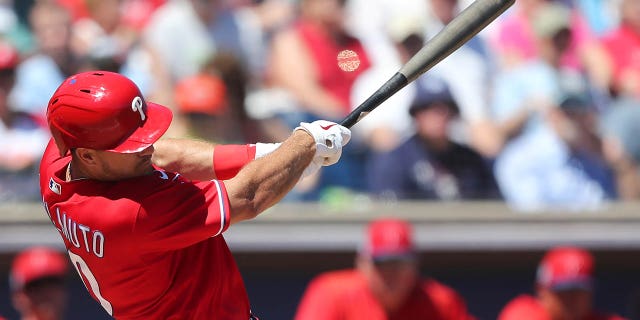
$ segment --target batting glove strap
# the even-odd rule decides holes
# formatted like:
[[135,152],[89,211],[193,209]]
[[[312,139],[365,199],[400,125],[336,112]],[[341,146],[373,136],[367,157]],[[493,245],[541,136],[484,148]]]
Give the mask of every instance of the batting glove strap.
[[322,166],[323,160],[323,158],[315,157],[314,158],[307,167],[306,167],[301,176],[301,179],[305,178],[314,174],[319,171],[319,170]]
[[336,163],[340,158],[342,151],[342,147],[348,143],[351,137],[351,133],[349,129],[336,123],[324,120],[318,120],[311,123],[301,122],[299,126],[293,130],[303,130],[310,134],[314,139],[316,143],[316,151],[314,161],[320,162],[322,166],[328,166]]

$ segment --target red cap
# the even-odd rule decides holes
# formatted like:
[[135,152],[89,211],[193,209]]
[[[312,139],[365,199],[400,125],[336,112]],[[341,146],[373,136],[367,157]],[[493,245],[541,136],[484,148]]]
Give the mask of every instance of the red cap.
[[64,256],[59,251],[44,247],[34,247],[21,252],[17,255],[13,262],[10,277],[10,283],[13,290],[19,290],[23,288],[25,284],[46,277],[63,277],[67,274],[68,263]]
[[16,49],[10,44],[6,42],[0,41],[0,70],[12,69],[16,67],[19,61],[19,55]]
[[412,228],[406,221],[393,218],[382,218],[371,222],[368,227],[368,235],[367,242],[364,249],[364,253],[369,256],[374,260],[381,261],[392,259],[405,259],[414,257],[414,248],[412,236]]
[[558,247],[549,251],[542,260],[538,268],[537,277],[537,284],[553,290],[558,290],[580,289],[591,290],[593,277],[594,265],[594,260],[591,254],[587,251],[583,249],[575,247]]
[[212,75],[204,74],[199,74],[182,80],[176,85],[175,94],[175,98],[178,106],[181,111],[187,113],[195,112],[196,113],[202,113],[212,115],[218,115],[226,112],[226,88],[224,82],[219,78]]

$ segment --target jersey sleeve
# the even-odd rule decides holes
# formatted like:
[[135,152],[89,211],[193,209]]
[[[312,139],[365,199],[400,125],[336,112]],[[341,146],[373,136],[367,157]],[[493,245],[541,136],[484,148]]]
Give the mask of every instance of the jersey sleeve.
[[137,245],[149,251],[172,250],[184,248],[209,238],[218,236],[228,228],[230,219],[229,202],[226,190],[223,182],[217,180],[197,182],[191,182],[183,179],[179,176],[170,176],[159,170],[158,174],[163,175],[160,179],[167,179],[162,185],[151,192],[140,204],[133,231],[141,241]]

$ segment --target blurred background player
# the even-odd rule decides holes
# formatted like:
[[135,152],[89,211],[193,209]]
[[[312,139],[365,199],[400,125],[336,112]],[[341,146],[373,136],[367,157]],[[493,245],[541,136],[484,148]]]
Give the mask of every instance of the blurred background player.
[[352,270],[331,271],[318,276],[311,281],[303,295],[294,320],[341,320],[362,319],[373,320],[428,319],[433,320],[474,319],[468,314],[465,302],[454,290],[433,279],[420,280],[418,257],[414,245],[411,225],[406,221],[393,218],[381,218],[373,221],[368,225],[366,239],[356,258],[356,267]]
[[498,320],[521,320],[538,319],[561,320],[621,320],[625,319],[616,315],[601,314],[594,309],[593,301],[594,287],[594,259],[590,252],[584,249],[576,247],[564,247],[560,246],[552,249],[546,253],[539,265],[536,278],[535,296],[523,294],[510,301],[501,311]]
[[68,263],[66,258],[59,252],[53,249],[44,247],[33,247],[20,252],[14,259],[10,273],[10,283],[13,305],[20,315],[22,320],[60,320],[64,319],[68,296],[66,284],[66,279],[68,271]]

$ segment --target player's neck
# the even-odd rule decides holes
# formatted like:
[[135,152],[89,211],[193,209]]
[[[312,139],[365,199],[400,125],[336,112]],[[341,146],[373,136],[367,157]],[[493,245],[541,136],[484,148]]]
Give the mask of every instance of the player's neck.
[[74,166],[72,161],[71,160],[67,166],[66,173],[66,180],[67,182],[77,180],[87,179],[86,178],[77,168],[79,166]]

